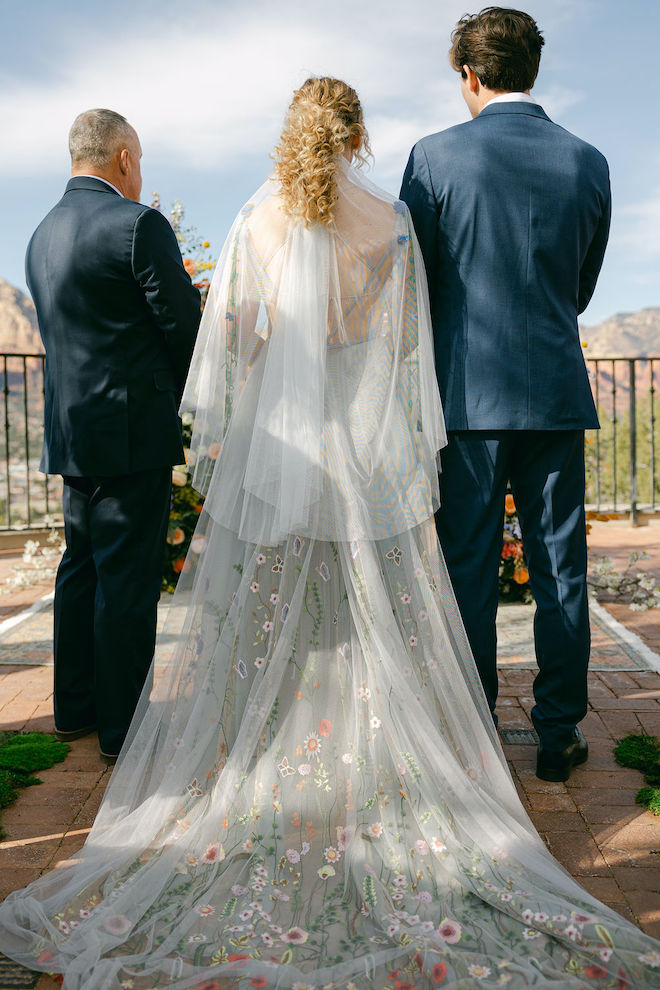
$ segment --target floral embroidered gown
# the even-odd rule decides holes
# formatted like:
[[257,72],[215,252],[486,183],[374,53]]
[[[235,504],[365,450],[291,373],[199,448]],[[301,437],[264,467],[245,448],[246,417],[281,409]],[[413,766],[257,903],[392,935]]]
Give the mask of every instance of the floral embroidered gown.
[[336,220],[330,228],[305,228],[284,216],[274,181],[266,184],[236,219],[219,262],[183,403],[196,414],[191,456],[206,503],[156,656],[152,693],[145,693],[91,834],[76,860],[10,896],[0,908],[0,949],[29,967],[63,974],[68,990],[253,987],[402,990],[432,987],[659,988],[659,945],[583,890],[549,854],[518,800],[483,696],[436,539],[432,515],[439,498],[435,455],[444,442],[422,266],[406,208],[370,185],[340,161]]

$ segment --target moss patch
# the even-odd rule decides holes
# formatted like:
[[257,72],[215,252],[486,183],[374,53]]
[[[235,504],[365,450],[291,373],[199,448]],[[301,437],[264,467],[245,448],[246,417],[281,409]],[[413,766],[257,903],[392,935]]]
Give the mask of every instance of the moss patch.
[[647,786],[639,790],[636,796],[636,802],[655,815],[660,815],[660,743],[657,737],[644,734],[630,734],[619,742],[614,751],[614,756],[619,765],[636,769],[643,773]]
[[[16,733],[6,732],[0,734],[0,809],[10,805],[18,798],[18,789],[41,783],[39,778],[32,776],[33,771],[52,767],[57,762],[62,762],[70,748],[67,744],[60,742],[52,735],[37,732],[27,733]],[[0,826],[0,839],[4,837],[4,832]]]

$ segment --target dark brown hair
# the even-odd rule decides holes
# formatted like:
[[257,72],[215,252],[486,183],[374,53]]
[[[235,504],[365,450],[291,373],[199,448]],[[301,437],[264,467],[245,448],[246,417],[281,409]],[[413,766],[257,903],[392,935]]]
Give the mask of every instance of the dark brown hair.
[[544,39],[535,21],[529,14],[515,9],[491,6],[485,8],[475,15],[463,15],[451,35],[452,44],[449,55],[453,68],[461,72],[464,64],[471,68],[483,86],[494,91],[524,91],[531,88],[537,76]]

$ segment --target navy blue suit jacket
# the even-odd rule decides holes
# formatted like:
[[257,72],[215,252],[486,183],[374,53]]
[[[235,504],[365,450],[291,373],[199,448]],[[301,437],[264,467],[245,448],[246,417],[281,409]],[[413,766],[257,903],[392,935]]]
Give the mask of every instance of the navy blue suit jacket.
[[80,176],[69,180],[64,196],[37,228],[30,242],[26,259],[27,281],[34,300],[46,355],[45,437],[41,468],[44,472],[74,476],[114,476],[184,462],[177,408],[188,370],[200,318],[200,296],[184,268],[176,237],[169,223],[158,211],[122,197],[100,179]]
[[436,366],[448,430],[533,430],[594,428],[598,423],[579,339],[577,318],[591,298],[602,263],[608,236],[611,206],[608,165],[599,151],[552,122],[538,105],[522,102],[489,103],[475,119],[422,139],[412,150],[403,181],[401,197],[409,206],[427,269],[435,343]]

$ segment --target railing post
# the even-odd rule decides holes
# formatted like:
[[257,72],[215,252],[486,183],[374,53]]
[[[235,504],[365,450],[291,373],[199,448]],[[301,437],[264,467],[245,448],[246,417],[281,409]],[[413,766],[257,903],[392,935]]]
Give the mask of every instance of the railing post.
[[637,497],[637,466],[636,443],[637,436],[636,431],[636,390],[635,359],[629,359],[629,429],[630,465],[630,521],[633,526],[638,526]]

